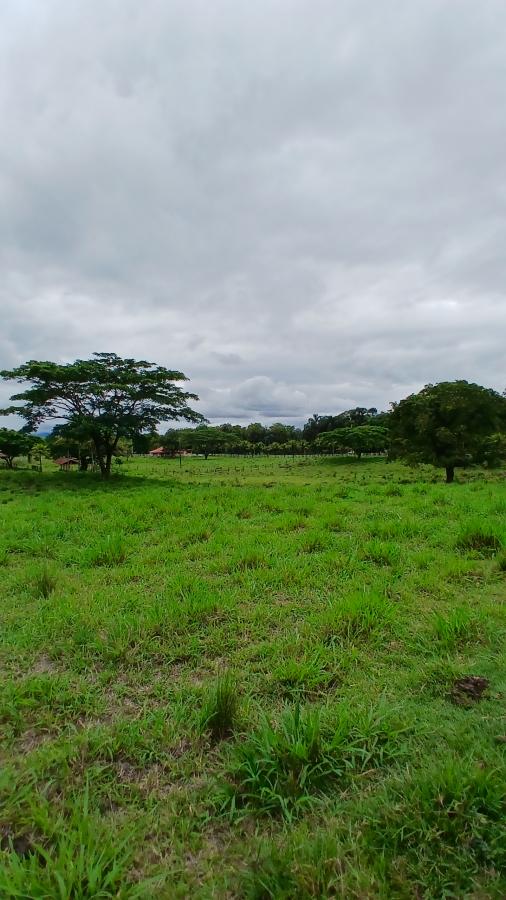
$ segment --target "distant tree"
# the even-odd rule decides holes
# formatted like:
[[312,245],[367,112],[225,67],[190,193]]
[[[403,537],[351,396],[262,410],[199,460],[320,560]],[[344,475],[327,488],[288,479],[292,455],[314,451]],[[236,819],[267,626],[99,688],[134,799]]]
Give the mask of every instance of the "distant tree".
[[65,428],[80,429],[93,443],[94,453],[104,479],[110,476],[112,458],[122,437],[132,438],[137,435],[152,432],[160,422],[170,419],[184,419],[195,422],[203,421],[203,417],[188,406],[188,401],[198,399],[195,394],[184,392],[177,383],[187,380],[185,375],[148,362],[121,358],[113,353],[95,353],[91,359],[65,364],[32,360],[13,370],[0,372],[3,379],[32,384],[29,388],[11,397],[11,401],[23,401],[24,406],[12,406],[0,412],[20,414],[32,430],[47,419],[64,420],[59,433],[65,435]]
[[74,428],[70,425],[56,426],[48,437],[46,442],[48,451],[53,460],[63,456],[69,456],[79,459],[79,465],[80,471],[87,471],[90,465],[93,461],[93,444],[86,429],[75,426]]
[[260,423],[249,423],[244,430],[244,438],[250,442],[255,444],[265,442],[267,433],[267,429]]
[[304,440],[311,442],[317,438],[321,434],[331,431],[337,427],[336,422],[337,417],[329,415],[320,415],[316,413],[304,424],[302,432]]
[[377,408],[367,408],[358,407],[344,411],[334,418],[333,429],[359,427],[372,423],[377,414]]
[[322,435],[318,438],[317,443],[320,449],[341,450],[352,450],[359,459],[365,453],[383,452],[388,445],[389,433],[385,426],[363,425],[350,428],[340,428]]
[[134,454],[139,454],[143,455],[146,454],[160,444],[160,437],[155,430],[145,433],[137,433],[132,436],[132,450]]
[[187,433],[187,429],[174,429],[172,428],[167,430],[162,437],[158,437],[157,446],[161,446],[167,451],[173,453],[182,448],[181,441],[181,436]]
[[266,440],[268,444],[276,443],[280,445],[285,444],[293,439],[293,435],[295,430],[293,426],[277,422],[273,424],[267,429]]
[[345,411],[336,415],[319,415],[315,413],[305,424],[302,432],[304,439],[311,442],[315,440],[318,436],[338,429],[362,426],[368,424],[385,424],[381,422],[376,423],[375,419],[378,413],[376,408],[367,408],[357,407]]
[[207,459],[212,454],[222,452],[235,445],[239,440],[233,433],[227,432],[223,432],[220,428],[216,427],[202,425],[194,429],[182,429],[179,433],[180,446],[201,454]]
[[[487,455],[493,451],[494,437],[504,430],[506,421],[506,399],[493,390],[463,380],[426,385],[418,394],[413,394],[393,405],[389,423],[392,437],[391,454],[410,463],[429,463],[446,470],[446,483],[454,482],[454,468],[487,461]],[[495,441],[496,451],[498,444],[499,439]]]
[[29,454],[37,439],[23,431],[18,431],[5,428],[0,428],[0,452],[4,458],[8,468],[13,469],[15,458]]

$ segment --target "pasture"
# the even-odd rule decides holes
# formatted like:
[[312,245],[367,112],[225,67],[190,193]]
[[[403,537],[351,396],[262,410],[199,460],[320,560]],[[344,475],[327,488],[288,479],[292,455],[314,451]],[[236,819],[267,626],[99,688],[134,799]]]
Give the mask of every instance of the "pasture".
[[497,898],[506,896],[506,727],[504,705],[506,686],[506,481],[502,472],[460,471],[455,485],[442,484],[442,472],[371,459],[227,458],[127,461],[107,484],[91,474],[59,473],[46,461],[44,473],[0,471],[0,761],[0,897],[5,898],[348,898]]

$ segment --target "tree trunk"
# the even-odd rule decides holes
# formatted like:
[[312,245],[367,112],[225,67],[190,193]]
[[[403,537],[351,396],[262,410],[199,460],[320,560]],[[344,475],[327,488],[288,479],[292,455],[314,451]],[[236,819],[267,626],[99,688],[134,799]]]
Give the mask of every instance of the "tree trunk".
[[102,472],[102,476],[105,478],[109,478],[111,473],[112,451],[108,450],[106,454],[104,470]]
[[7,466],[9,469],[13,469],[13,467],[14,457],[8,457],[7,455],[6,460]]
[[454,482],[454,466],[446,466],[445,470],[446,472],[446,483],[449,484]]

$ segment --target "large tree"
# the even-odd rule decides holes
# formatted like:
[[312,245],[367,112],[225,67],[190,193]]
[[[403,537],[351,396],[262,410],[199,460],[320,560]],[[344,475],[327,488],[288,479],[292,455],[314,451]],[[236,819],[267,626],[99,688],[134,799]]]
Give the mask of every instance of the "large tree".
[[393,456],[405,459],[409,463],[428,463],[445,468],[447,484],[454,481],[454,468],[487,461],[492,447],[498,447],[498,441],[493,437],[503,431],[506,425],[506,399],[495,391],[463,380],[426,385],[419,393],[411,395],[394,405],[389,421],[391,436],[391,452]]
[[27,389],[11,397],[11,401],[22,401],[22,406],[13,405],[1,413],[16,413],[26,420],[27,428],[34,429],[44,420],[55,419],[63,423],[58,430],[63,437],[67,428],[72,435],[78,433],[92,442],[95,455],[103,477],[109,478],[112,458],[121,437],[132,438],[139,434],[150,432],[162,421],[183,419],[194,422],[203,421],[203,417],[188,405],[188,400],[198,400],[197,395],[183,391],[177,383],[187,381],[186,375],[143,360],[123,359],[113,353],[95,353],[91,359],[62,364],[44,361],[30,361],[13,370],[0,372],[4,379],[30,385]]

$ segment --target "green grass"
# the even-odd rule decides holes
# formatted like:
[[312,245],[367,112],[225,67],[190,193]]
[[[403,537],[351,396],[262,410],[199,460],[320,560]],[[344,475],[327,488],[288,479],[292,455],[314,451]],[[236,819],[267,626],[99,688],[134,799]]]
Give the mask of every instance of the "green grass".
[[[413,470],[380,459],[357,462],[332,459],[224,459],[128,460],[106,485],[91,474],[28,471],[0,472],[0,898],[326,898],[501,898],[506,895],[506,724],[504,719],[506,628],[505,606],[506,486],[502,473],[468,470],[449,488],[428,468]],[[467,675],[483,676],[490,683],[480,702],[453,703],[452,682]]]

